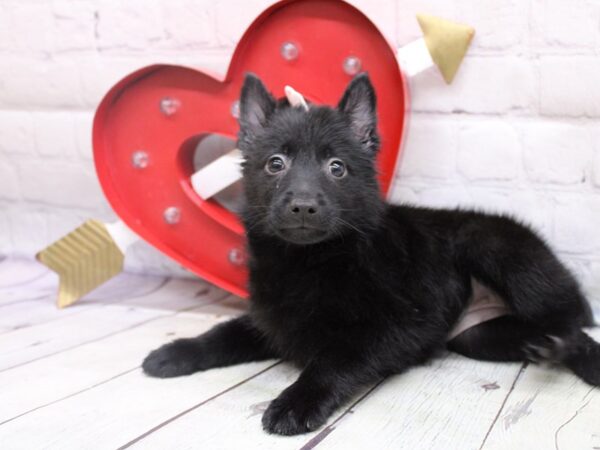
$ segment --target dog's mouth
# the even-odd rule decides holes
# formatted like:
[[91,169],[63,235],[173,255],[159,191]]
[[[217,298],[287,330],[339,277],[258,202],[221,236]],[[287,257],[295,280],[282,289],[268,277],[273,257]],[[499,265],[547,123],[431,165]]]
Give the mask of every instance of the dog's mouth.
[[300,225],[296,226],[282,227],[278,229],[279,236],[286,241],[296,244],[303,245],[315,244],[324,240],[328,237],[328,230],[308,225]]

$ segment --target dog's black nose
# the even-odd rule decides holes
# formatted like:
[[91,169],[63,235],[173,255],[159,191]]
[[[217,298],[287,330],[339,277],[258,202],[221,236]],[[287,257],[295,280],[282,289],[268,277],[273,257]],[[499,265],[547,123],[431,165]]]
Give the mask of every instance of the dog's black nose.
[[291,201],[289,205],[289,209],[291,213],[300,217],[315,216],[318,212],[318,203],[316,199],[310,199],[296,198]]

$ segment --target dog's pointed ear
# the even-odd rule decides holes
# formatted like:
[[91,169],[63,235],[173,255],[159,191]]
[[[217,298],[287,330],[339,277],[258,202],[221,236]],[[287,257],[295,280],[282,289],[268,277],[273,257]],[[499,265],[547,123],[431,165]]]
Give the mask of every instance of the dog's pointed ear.
[[377,134],[376,97],[374,89],[367,74],[361,73],[352,80],[346,89],[337,107],[349,120],[353,131],[355,135],[365,149],[371,152],[376,152],[379,146],[379,142]]
[[239,118],[240,130],[242,134],[247,137],[252,137],[265,126],[270,116],[275,109],[276,101],[273,97],[267,90],[261,80],[255,74],[247,73],[241,90],[240,105],[240,113]]

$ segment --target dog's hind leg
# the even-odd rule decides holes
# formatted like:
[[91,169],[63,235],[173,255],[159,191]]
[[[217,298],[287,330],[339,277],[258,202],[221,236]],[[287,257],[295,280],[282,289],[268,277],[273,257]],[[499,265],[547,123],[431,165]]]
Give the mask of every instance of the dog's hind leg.
[[600,343],[596,342],[589,336],[581,330],[576,330],[574,334],[565,338],[551,335],[546,335],[533,324],[522,321],[514,316],[503,316],[477,325],[466,330],[448,342],[446,346],[449,350],[470,358],[489,361],[529,361],[535,363],[541,363],[560,364],[565,366],[586,382],[596,386],[600,386]]
[[481,216],[464,225],[457,235],[458,260],[462,270],[500,295],[504,300],[517,320],[522,323],[521,329],[530,325],[533,334],[523,348],[525,359],[535,360],[539,359],[561,362],[586,381],[595,384],[600,384],[600,380],[593,375],[598,371],[600,346],[582,332],[581,328],[592,324],[592,317],[589,305],[584,297],[576,280],[566,267],[562,264],[543,241],[529,229],[507,218],[491,216]]
[[454,352],[473,359],[491,361],[524,361],[527,357],[525,350],[527,344],[542,334],[537,328],[511,315],[496,318],[476,325],[464,331],[448,341],[447,348]]
[[593,324],[589,304],[583,295],[575,278],[538,236],[529,229],[508,218],[493,216],[481,216],[470,221],[459,230],[456,243],[458,262],[462,271],[497,293],[507,304],[514,315],[525,322],[535,324],[542,332],[560,336],[567,335],[575,330]]

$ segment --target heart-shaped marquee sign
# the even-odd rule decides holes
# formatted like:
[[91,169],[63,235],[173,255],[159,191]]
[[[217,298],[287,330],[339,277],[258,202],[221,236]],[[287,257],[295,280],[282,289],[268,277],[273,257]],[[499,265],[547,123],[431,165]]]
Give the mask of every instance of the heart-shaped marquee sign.
[[110,90],[102,101],[95,116],[93,138],[96,169],[104,192],[114,210],[129,228],[158,249],[201,277],[237,295],[246,296],[246,270],[243,264],[244,230],[238,218],[216,201],[202,199],[192,188],[190,178],[194,171],[194,154],[199,142],[207,136],[217,134],[234,140],[238,131],[236,116],[237,101],[245,73],[252,72],[258,75],[276,96],[282,96],[286,85],[291,85],[313,102],[336,105],[353,74],[367,70],[378,94],[378,113],[382,147],[378,160],[381,188],[387,194],[391,184],[406,123],[408,90],[393,49],[370,20],[353,6],[341,1],[296,0],[277,3],[260,15],[244,34],[235,51],[225,78],[216,77],[200,70],[170,65],[155,65],[138,70],[121,81]]

